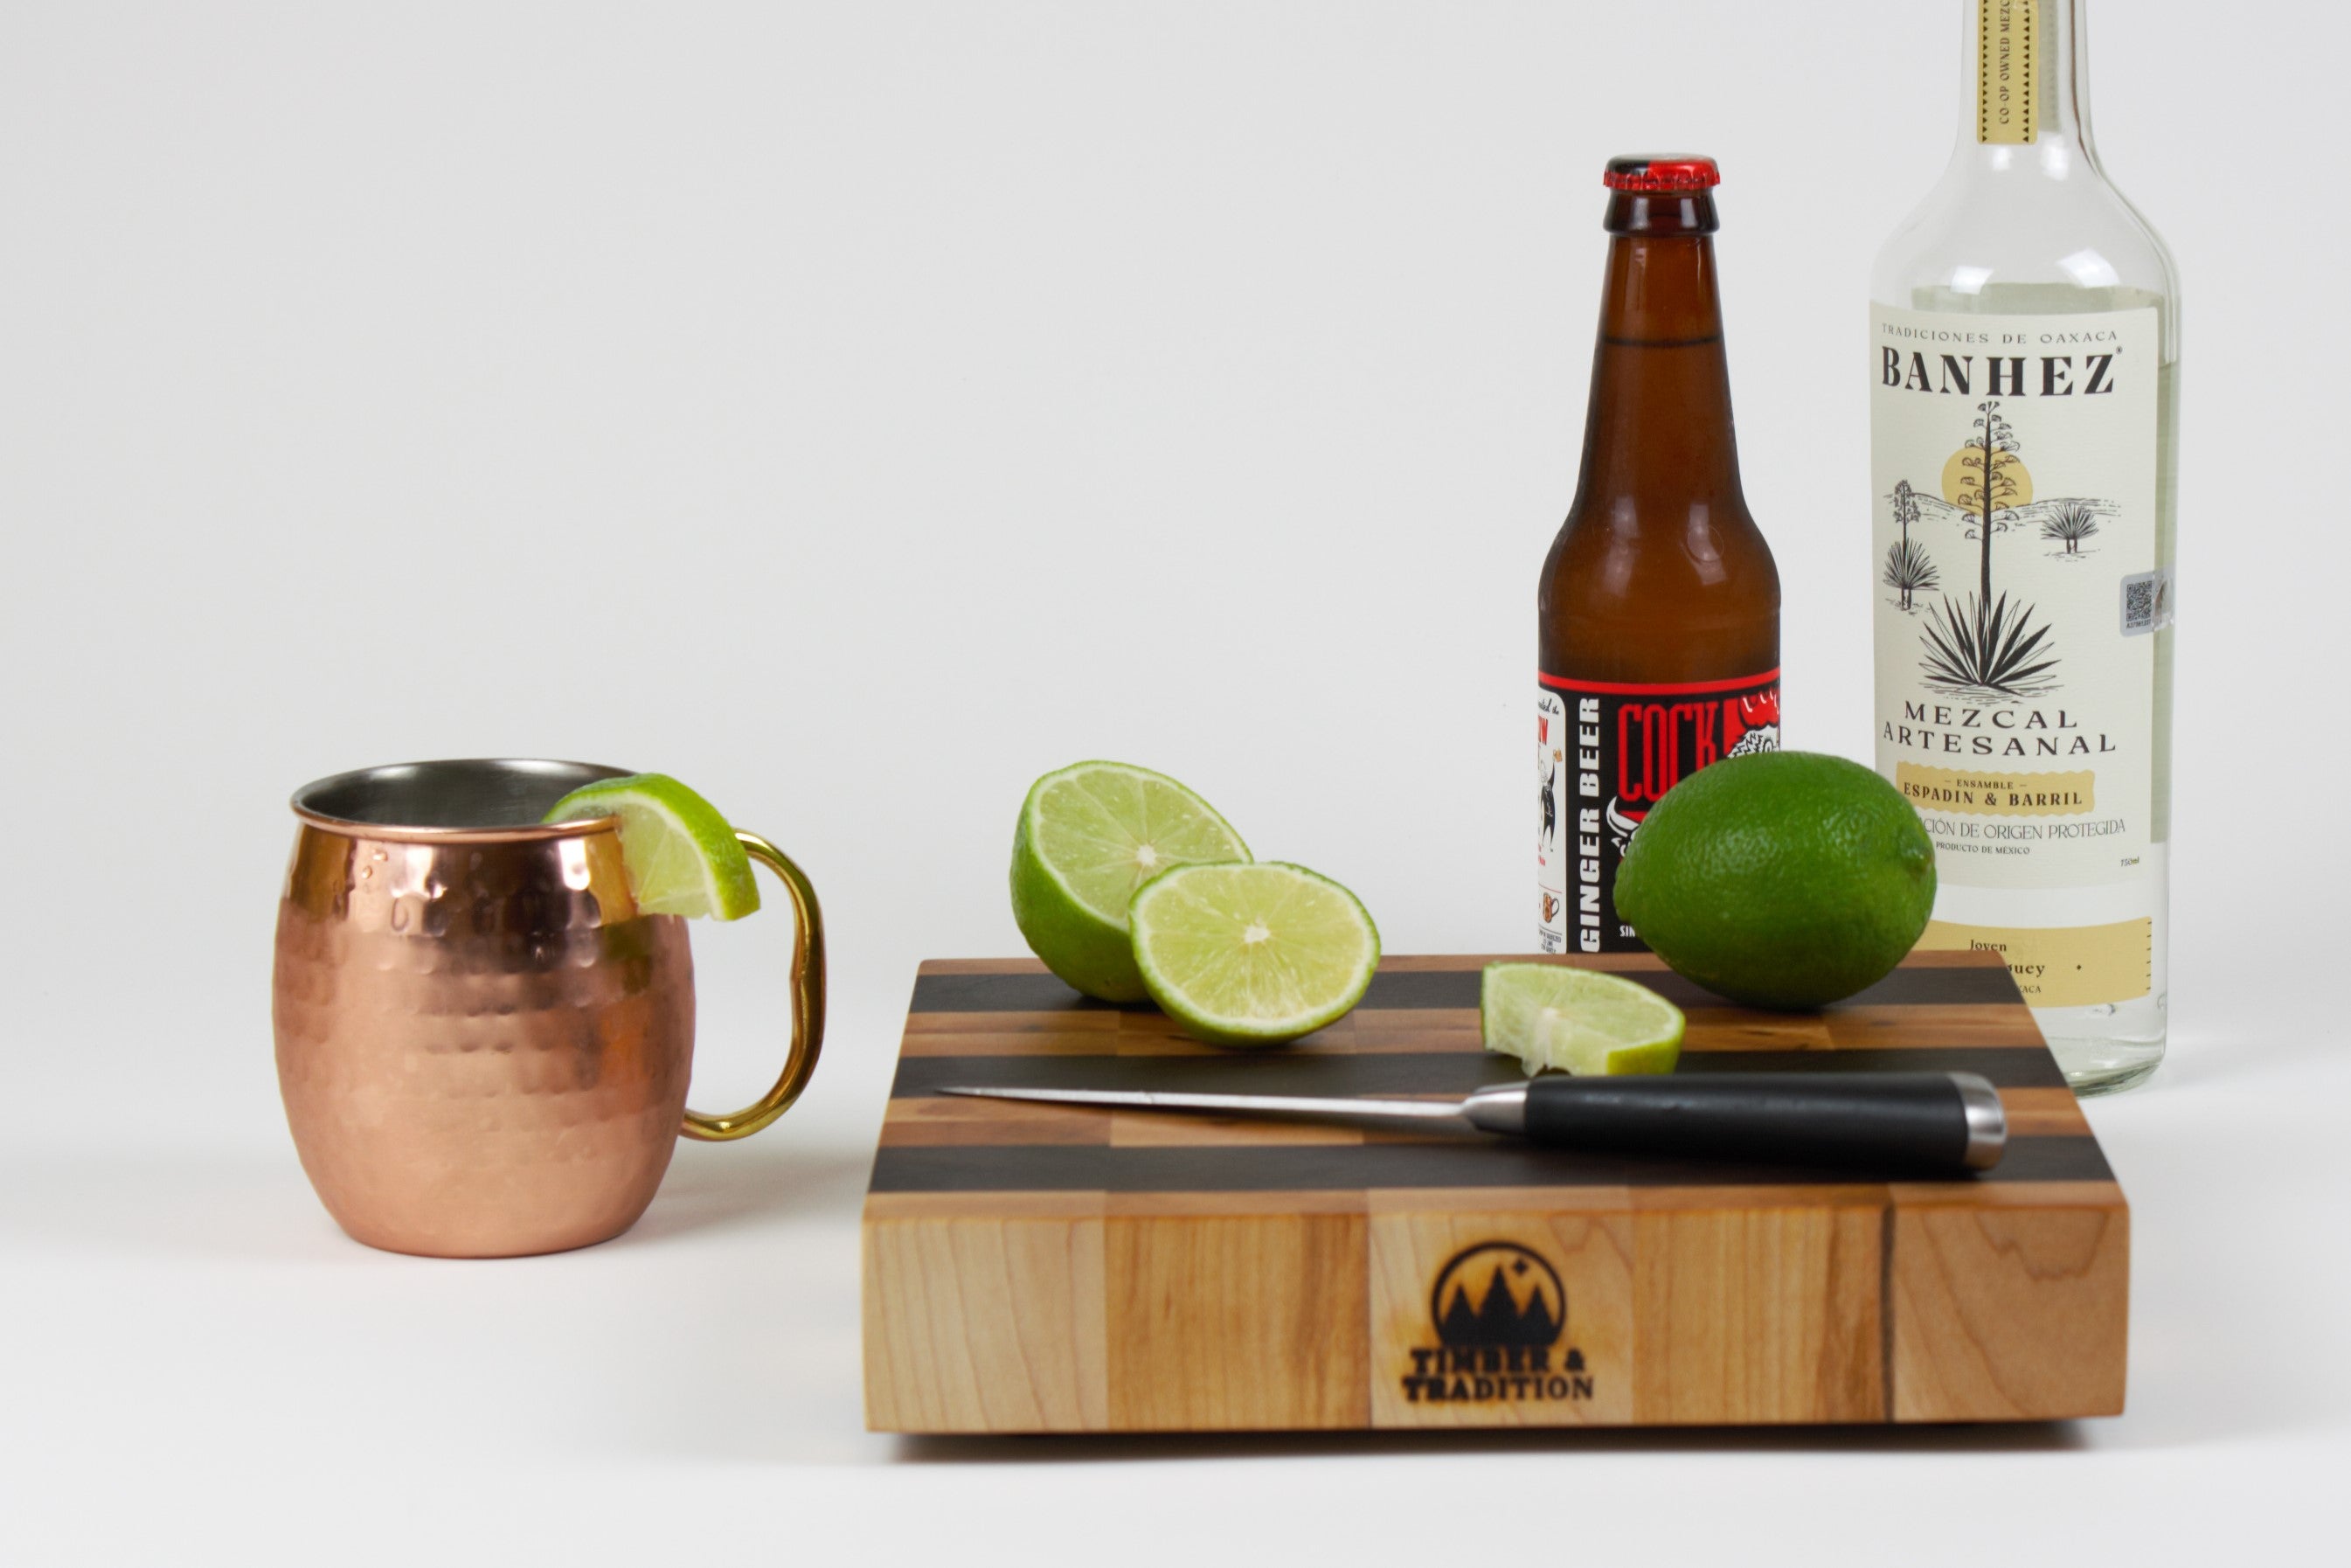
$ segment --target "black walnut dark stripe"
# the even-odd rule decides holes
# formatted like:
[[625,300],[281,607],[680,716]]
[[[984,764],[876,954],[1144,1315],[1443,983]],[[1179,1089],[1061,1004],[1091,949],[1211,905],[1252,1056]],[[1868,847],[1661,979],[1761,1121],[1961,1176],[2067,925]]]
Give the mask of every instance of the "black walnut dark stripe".
[[[1081,996],[1049,973],[1001,975],[924,974],[916,978],[910,1010],[915,1013],[1051,1013],[1111,1009],[1114,1006]],[[1903,968],[1849,1000],[1855,1006],[2022,1005],[2009,971],[1995,966]],[[1360,1007],[1368,1010],[1477,1009],[1480,977],[1475,967],[1458,971],[1384,971],[1377,975]],[[1721,998],[1669,972],[1631,972],[1625,976],[1686,1009],[1727,1006]],[[1148,1012],[1148,1006],[1132,1003],[1124,1010]]]
[[[947,1085],[1336,1096],[1463,1094],[1487,1085],[1524,1080],[1517,1061],[1484,1052],[1346,1053],[1290,1051],[1210,1056],[1138,1056],[1080,1055],[901,1057],[893,1098],[929,1096]],[[1677,1071],[1964,1071],[1980,1073],[2001,1089],[2063,1088],[2064,1077],[2046,1051],[1993,1047],[1770,1051],[1684,1051]]]

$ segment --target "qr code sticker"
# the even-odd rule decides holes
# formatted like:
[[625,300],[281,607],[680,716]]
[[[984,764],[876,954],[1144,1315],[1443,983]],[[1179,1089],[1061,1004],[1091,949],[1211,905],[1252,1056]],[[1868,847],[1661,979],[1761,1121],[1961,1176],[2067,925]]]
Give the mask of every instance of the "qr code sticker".
[[2149,634],[2173,624],[2173,593],[2170,570],[2160,569],[2122,579],[2121,632],[2126,636]]

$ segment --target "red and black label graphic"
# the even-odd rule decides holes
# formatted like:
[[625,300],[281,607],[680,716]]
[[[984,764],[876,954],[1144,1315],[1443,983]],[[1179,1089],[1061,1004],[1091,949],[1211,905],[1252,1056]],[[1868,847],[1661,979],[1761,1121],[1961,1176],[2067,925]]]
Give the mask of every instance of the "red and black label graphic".
[[1779,671],[1756,675],[1683,684],[1607,683],[1540,674],[1538,725],[1540,945],[1544,952],[1643,951],[1646,946],[1616,916],[1613,896],[1617,869],[1646,814],[1678,780],[1719,759],[1780,747]]

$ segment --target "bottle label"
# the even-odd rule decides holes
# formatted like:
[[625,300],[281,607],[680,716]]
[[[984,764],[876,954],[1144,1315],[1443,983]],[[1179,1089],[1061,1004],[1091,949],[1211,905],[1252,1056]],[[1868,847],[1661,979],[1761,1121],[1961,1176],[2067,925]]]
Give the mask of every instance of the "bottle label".
[[2074,926],[2038,928],[2000,927],[1933,920],[1917,946],[1923,950],[1998,951],[2007,964],[2026,1003],[2038,1009],[2087,1006],[2145,996],[2151,988],[2152,929],[2151,916],[2117,922]]
[[[2040,316],[1909,311],[1873,307],[1871,362],[1876,761],[1918,810],[1937,846],[1938,877],[1948,888],[2074,890],[2142,881],[2157,897],[2147,862],[2156,826],[2156,632],[2169,625],[2175,599],[2169,569],[2158,556],[2158,316],[2156,308]],[[2066,970],[2038,1006],[2073,1006],[2146,995],[2146,963],[2116,956],[2141,920],[2107,931],[2108,917],[2079,958],[2032,958]],[[1951,926],[1945,945],[1974,945],[1982,933]]]
[[1646,947],[1615,915],[1614,894],[1617,867],[1647,810],[1680,779],[1724,758],[1780,747],[1779,671],[1684,685],[1604,683],[1539,674],[1537,770],[1540,801],[1538,837],[1539,946],[1545,953],[1642,951]]
[[2036,14],[2040,0],[1979,0],[1979,74],[1978,141],[1984,144],[2030,144],[2035,141],[2038,128],[2039,68]]

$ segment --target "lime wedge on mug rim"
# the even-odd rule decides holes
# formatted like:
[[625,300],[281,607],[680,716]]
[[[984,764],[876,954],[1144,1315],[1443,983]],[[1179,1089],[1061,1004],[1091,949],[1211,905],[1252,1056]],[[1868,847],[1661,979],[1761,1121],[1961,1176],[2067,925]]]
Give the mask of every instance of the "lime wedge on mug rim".
[[544,822],[558,823],[611,816],[619,818],[622,855],[630,888],[641,913],[734,920],[755,912],[761,904],[749,857],[725,818],[702,797],[672,777],[649,772],[600,780],[566,794],[545,816]]

